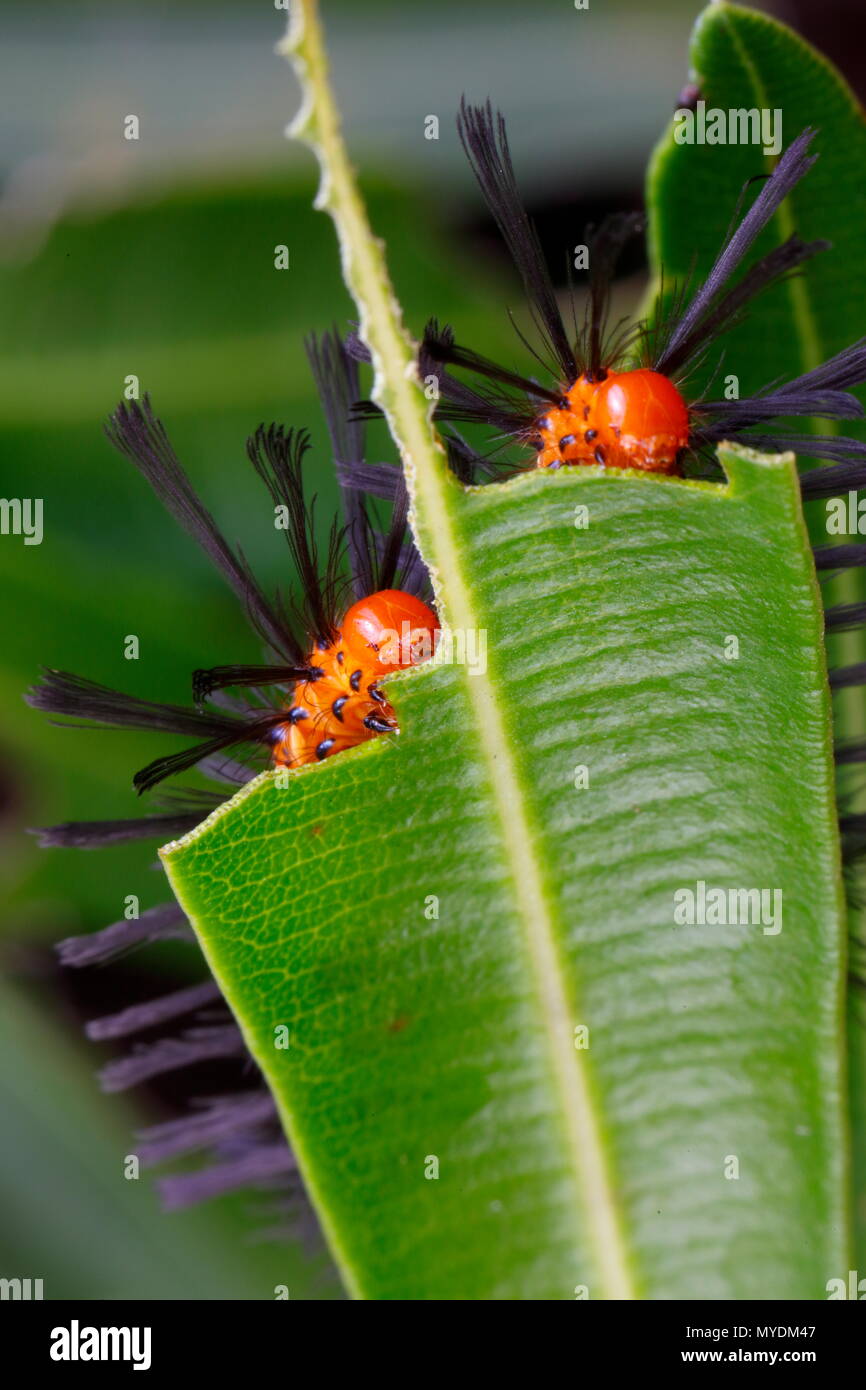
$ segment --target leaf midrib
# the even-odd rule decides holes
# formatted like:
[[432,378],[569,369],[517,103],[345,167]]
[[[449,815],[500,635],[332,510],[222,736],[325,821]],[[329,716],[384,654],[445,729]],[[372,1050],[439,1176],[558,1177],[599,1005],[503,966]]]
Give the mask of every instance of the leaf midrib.
[[[309,144],[320,161],[323,176],[315,206],[329,212],[337,230],[346,282],[359,308],[361,336],[371,349],[375,378],[372,396],[384,411],[403,460],[412,503],[413,527],[420,516],[424,533],[423,550],[444,613],[453,628],[478,629],[447,499],[461,494],[444,467],[444,455],[436,443],[418,385],[413,344],[402,326],[379,246],[375,241],[354,184],[327,79],[327,65],[314,0],[299,0],[282,51],[295,61],[305,100],[290,133]],[[569,1005],[553,910],[545,891],[535,838],[526,810],[524,793],[509,743],[495,683],[488,674],[470,677],[465,666],[462,673],[477,721],[479,738],[515,888],[515,902],[531,963],[554,1084],[560,1100],[572,1179],[601,1282],[600,1297],[627,1301],[637,1296],[630,1270],[604,1144],[592,1099],[588,1063],[573,1045]]]

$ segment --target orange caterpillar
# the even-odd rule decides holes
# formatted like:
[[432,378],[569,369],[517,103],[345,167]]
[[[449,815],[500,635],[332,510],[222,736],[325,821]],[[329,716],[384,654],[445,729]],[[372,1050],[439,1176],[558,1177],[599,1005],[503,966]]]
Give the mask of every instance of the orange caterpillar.
[[[350,418],[350,406],[358,397],[358,368],[335,333],[307,346],[326,414],[342,492],[345,525],[332,524],[325,555],[320,557],[313,499],[308,500],[303,486],[308,435],[275,425],[260,427],[247,442],[248,457],[268,490],[289,549],[298,597],[292,604],[263,592],[242,554],[231,546],[195,493],[148,401],[122,403],[107,424],[109,438],[140,470],[177,521],[199,542],[240,598],[258,636],[272,655],[272,664],[220,666],[193,672],[194,707],[159,704],[106,688],[67,672],[49,670],[27,698],[38,709],[108,726],[145,729],[195,738],[195,744],[153,760],[132,779],[140,793],[196,765],[215,780],[238,784],[254,773],[223,755],[232,749],[245,749],[249,763],[293,767],[320,761],[379,735],[398,732],[395,714],[378,683],[389,674],[432,657],[440,624],[430,605],[430,579],[407,530],[408,499],[401,469],[364,462],[362,425]],[[370,495],[390,504],[390,521],[381,531],[367,506]],[[348,588],[353,599],[338,622]]]
[[[715,452],[720,441],[733,439],[765,452],[785,451],[839,462],[862,455],[862,443],[830,431],[796,430],[789,422],[796,417],[844,420],[864,413],[851,388],[866,382],[866,343],[862,339],[791,381],[769,383],[755,394],[714,399],[694,392],[694,376],[703,375],[707,394],[723,360],[715,341],[737,324],[755,296],[789,276],[830,245],[824,240],[803,241],[796,233],[756,258],[749,254],[787,196],[806,178],[817,157],[811,149],[816,131],[807,128],[785,149],[768,178],[760,160],[744,193],[742,216],[726,237],[703,284],[678,286],[648,319],[609,326],[610,285],[617,258],[628,239],[644,229],[641,215],[615,213],[587,238],[589,281],[584,321],[571,332],[563,316],[541,244],[520,197],[503,117],[488,104],[477,107],[462,101],[457,128],[475,177],[523,283],[535,332],[522,340],[544,371],[541,380],[528,377],[456,343],[451,328],[429,320],[418,359],[421,378],[435,377],[439,388],[435,416],[440,423],[490,426],[495,436],[480,454],[451,429],[445,441],[452,469],[464,483],[476,483],[526,468],[499,454],[508,442],[533,453],[537,468],[583,465],[670,475],[722,478]],[[467,381],[445,369],[451,366],[471,374]]]
[[323,759],[383,733],[397,731],[396,716],[377,683],[392,671],[426,660],[433,652],[440,623],[433,612],[419,597],[390,588],[375,593],[351,605],[334,640],[327,647],[311,652],[308,663],[316,674],[296,686],[285,725],[276,730],[272,755],[275,765],[294,766]]
[[680,474],[679,456],[689,443],[689,408],[675,385],[666,376],[646,368],[622,372],[602,369],[595,377],[584,372],[569,389],[560,406],[553,407],[536,422],[539,437],[536,464],[539,468],[570,464],[598,464],[670,474]]

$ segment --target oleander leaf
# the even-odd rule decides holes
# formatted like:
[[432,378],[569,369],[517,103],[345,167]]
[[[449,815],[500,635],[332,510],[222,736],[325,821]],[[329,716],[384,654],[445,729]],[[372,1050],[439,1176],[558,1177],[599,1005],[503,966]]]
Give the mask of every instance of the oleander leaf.
[[[860,171],[866,158],[866,123],[863,110],[839,73],[793,31],[766,15],[718,0],[701,14],[693,34],[690,55],[691,76],[708,109],[780,112],[781,122],[777,129],[784,149],[808,126],[816,131],[811,149],[819,156],[816,164],[782,204],[747,256],[748,265],[796,231],[806,241],[827,239],[833,247],[810,260],[796,276],[760,295],[741,324],[723,337],[690,384],[697,392],[715,372],[723,349],[723,372],[738,375],[742,397],[779,378],[788,379],[812,368],[863,336],[863,305],[866,298],[866,193]],[[701,284],[717,255],[747,183],[771,171],[777,159],[755,144],[678,144],[673,120],[655,150],[648,174],[649,245],[657,283],[662,271],[669,292],[674,282]],[[866,438],[864,421],[845,421],[844,432]],[[831,422],[816,420],[811,427],[822,432],[835,427]],[[753,199],[756,185],[752,183],[745,198]]]
[[[402,732],[283,778],[267,773],[162,857],[170,879],[273,1093],[349,1290],[374,1299],[571,1299],[582,1285],[592,1298],[817,1298],[846,1264],[844,1069],[839,1019],[845,932],[820,605],[792,459],[725,452],[728,487],[585,469],[523,476],[499,488],[446,491],[457,564],[487,645],[487,673],[439,661],[389,682]],[[676,926],[674,895],[703,881],[713,888],[779,890],[776,924]],[[496,748],[485,716],[505,734]]]
[[[708,6],[697,22],[691,43],[691,76],[708,108],[757,110],[781,114],[781,137],[786,146],[807,126],[815,130],[816,165],[783,205],[750,253],[753,260],[795,231],[806,240],[826,238],[833,248],[810,261],[796,277],[760,296],[746,320],[722,339],[692,383],[697,392],[715,371],[724,350],[722,374],[735,373],[743,396],[772,381],[795,378],[863,336],[866,298],[866,190],[861,173],[866,157],[866,120],[863,109],[839,72],[789,28],[766,15],[722,1]],[[662,267],[669,297],[675,280],[700,282],[712,264],[745,181],[770,169],[775,161],[752,144],[677,144],[672,123],[660,142],[649,170],[647,197],[652,258],[658,290]],[[866,1259],[866,1125],[866,1012],[856,992],[851,1001],[850,1060],[854,1174],[859,1260]],[[866,713],[861,688],[839,692],[834,699],[837,736],[845,740],[866,737]],[[862,630],[829,637],[828,647],[833,665],[866,661],[866,641]],[[866,597],[862,572],[846,572],[825,584],[825,603],[850,603]],[[818,543],[827,544],[825,503],[806,509],[812,535]],[[857,777],[843,787],[849,809],[862,809],[862,794]],[[845,421],[844,433],[866,440],[866,420]],[[810,428],[823,432],[839,431],[834,423],[815,419]],[[862,911],[851,915],[858,939],[864,936]],[[716,377],[714,395],[720,394],[720,376]]]

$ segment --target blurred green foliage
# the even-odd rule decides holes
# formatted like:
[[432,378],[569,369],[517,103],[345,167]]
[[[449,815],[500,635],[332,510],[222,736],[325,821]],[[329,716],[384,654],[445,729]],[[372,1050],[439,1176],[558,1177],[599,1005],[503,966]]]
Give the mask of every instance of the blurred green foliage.
[[[46,538],[38,548],[8,536],[0,549],[3,601],[7,614],[0,689],[9,712],[10,771],[30,821],[139,810],[128,776],[155,752],[147,735],[57,731],[22,705],[19,695],[43,663],[69,668],[153,698],[186,699],[193,666],[258,657],[258,645],[234,599],[197,549],[165,515],[138,474],[103,439],[102,422],[134,372],[164,419],[181,459],[231,539],[238,539],[268,584],[286,584],[291,573],[268,499],[245,459],[244,440],[263,419],[310,426],[316,448],[312,469],[323,523],[337,504],[330,457],[302,346],[306,332],[348,322],[352,311],[341,285],[331,225],[311,209],[311,184],[295,190],[203,191],[125,208],[96,221],[68,218],[54,229],[43,252],[29,265],[0,271],[0,421],[3,429],[4,495],[44,497]],[[374,221],[389,242],[396,282],[418,326],[432,304],[475,332],[486,289],[448,253],[420,207],[406,194],[376,188],[370,193]],[[50,892],[57,858],[17,847],[6,870],[32,893],[39,884]],[[71,870],[100,900],[106,857],[93,855],[65,863],[64,882]],[[111,875],[121,882],[138,851],[113,850]],[[290,270],[274,270],[274,246],[284,241],[290,248]],[[124,660],[124,636],[135,633],[141,642],[140,660]],[[372,426],[370,444],[384,455],[390,448],[384,427]],[[97,904],[70,893],[87,918]],[[53,937],[58,926],[54,904],[45,925]]]
[[[144,847],[132,845],[91,853],[40,850],[24,827],[143,811],[129,784],[133,771],[161,751],[147,734],[58,729],[24,705],[21,695],[45,663],[153,698],[185,702],[193,667],[261,655],[237,603],[203,556],[162,510],[134,469],[110,448],[100,426],[133,372],[151,394],[184,464],[229,536],[238,540],[266,583],[286,585],[291,573],[266,494],[246,462],[244,440],[263,419],[310,425],[316,448],[313,467],[323,524],[337,504],[330,457],[302,346],[304,335],[350,319],[330,223],[311,208],[314,173],[289,188],[280,176],[249,186],[176,189],[100,215],[73,212],[54,227],[36,258],[0,267],[0,446],[3,496],[44,498],[45,536],[39,547],[7,535],[0,544],[2,748],[6,806],[0,850],[5,898],[6,969],[46,1007],[51,998],[19,968],[18,945],[90,930],[121,916],[124,895],[137,892],[143,908],[164,899],[168,891]],[[165,1217],[151,1241],[118,1266],[115,1246],[138,1242],[155,1204],[147,1183],[123,1184],[119,1161],[129,1146],[130,1104],[99,1097],[93,1074],[100,1051],[33,1011],[33,1002],[17,997],[15,1007],[26,1012],[27,1032],[15,1025],[8,1076],[0,1073],[0,1101],[10,1138],[0,1176],[3,1205],[19,1213],[0,1239],[2,1269],[49,1279],[53,1297],[183,1296],[197,1260],[210,1271],[198,1297],[270,1296],[274,1282],[299,1282],[279,1273],[288,1256],[275,1250],[237,1255],[245,1220],[243,1202],[226,1200],[209,1213]],[[388,241],[395,281],[417,329],[432,307],[485,341],[481,320],[492,286],[455,255],[416,196],[374,183],[369,189],[373,222]],[[38,1189],[47,1182],[68,1219],[51,1233],[39,1229]],[[69,1128],[91,1140],[71,1157],[64,1136]],[[274,270],[274,246],[290,246],[290,270]],[[140,660],[124,660],[125,635],[140,637]],[[372,427],[373,453],[390,449],[385,427]],[[21,1172],[31,1175],[34,1202],[21,1202]],[[159,1266],[160,1249],[177,1269],[174,1283]],[[55,1110],[58,1090],[76,1119]],[[102,1222],[88,1215],[91,1206],[105,1209]],[[32,1101],[22,1112],[21,1084]]]

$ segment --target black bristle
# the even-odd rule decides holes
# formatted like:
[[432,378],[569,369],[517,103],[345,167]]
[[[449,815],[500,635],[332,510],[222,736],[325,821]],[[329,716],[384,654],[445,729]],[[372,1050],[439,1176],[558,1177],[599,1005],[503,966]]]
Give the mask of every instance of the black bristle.
[[543,386],[527,377],[509,370],[473,351],[456,344],[449,330],[438,330],[435,319],[425,329],[423,344],[424,353],[434,362],[463,368],[504,386],[513,388],[533,398],[556,405],[560,398],[560,392]]
[[296,1172],[297,1165],[291,1152],[282,1137],[270,1143],[250,1144],[240,1155],[211,1165],[197,1172],[173,1175],[160,1179],[156,1185],[165,1209],[171,1211],[185,1208],[236,1190],[265,1183],[269,1185]]
[[92,1020],[85,1025],[85,1033],[92,1041],[101,1041],[123,1037],[155,1027],[211,1004],[219,1002],[222,998],[218,985],[211,979],[198,984],[160,996],[153,1000],[130,1006],[117,1013]]
[[400,576],[414,549],[414,544],[408,552],[405,546],[407,530],[409,503],[408,491],[401,470],[400,483],[394,501],[389,525],[376,548],[375,589],[379,590],[404,587],[406,581]]
[[345,523],[345,538],[355,598],[361,598],[373,591],[369,526],[363,492],[352,483],[344,483],[343,478],[365,464],[365,429],[363,419],[351,409],[360,396],[360,380],[357,360],[347,350],[335,329],[318,337],[311,335],[306,342],[306,350],[326,418],[334,460],[344,471],[338,472]]
[[[694,410],[714,417],[711,424],[700,424],[700,435],[706,442],[714,442],[739,433],[752,425],[778,417],[803,416],[834,419],[863,418],[863,405],[847,390],[866,381],[866,339],[862,339],[811,371],[779,386],[767,389],[750,398],[697,404]],[[811,436],[785,436],[799,453],[809,456],[836,458],[863,451],[863,443],[837,436],[828,439],[818,435],[816,444]],[[743,442],[753,442],[755,436],[746,434]]]
[[[614,347],[608,337],[608,317],[611,287],[615,268],[623,249],[629,240],[644,230],[645,222],[641,214],[620,213],[607,216],[597,230],[588,234],[589,256],[589,295],[581,344],[582,367],[591,379],[598,379],[603,369],[622,353],[625,343],[623,339]],[[639,331],[636,326],[633,335]]]
[[173,451],[163,424],[153,413],[149,398],[146,394],[141,402],[121,402],[106,424],[105,432],[110,442],[134,464],[147,480],[162,503],[175,519],[197,542],[221,572],[243,603],[255,627],[274,650],[290,662],[302,662],[304,654],[297,635],[276,607],[267,599],[255,580],[242,554],[233,550],[219,529],[214,519],[199,499]]
[[[850,491],[866,487],[866,452],[862,457],[839,463],[835,466],[809,469],[800,474],[800,488],[804,500],[826,499]],[[850,444],[852,453],[857,449],[864,451],[864,445],[855,445],[854,441],[845,441]]]
[[[180,813],[103,821],[70,822],[55,826],[35,829],[30,832],[38,837],[40,847],[59,848],[94,849],[145,838],[151,838],[165,841],[181,837],[196,827],[202,819],[202,812]],[[214,805],[219,804],[224,798],[216,798]]]
[[268,747],[285,719],[285,712],[279,708],[259,715],[252,715],[246,720],[232,721],[234,727],[200,743],[171,755],[166,755],[156,759],[137,772],[133,778],[133,785],[140,795],[165,779],[186,771],[217,753],[245,744]]
[[331,442],[334,461],[361,462],[364,458],[364,430],[362,425],[350,415],[351,408],[360,396],[360,380],[357,357],[352,356],[336,328],[319,336],[310,334],[305,341],[305,348],[324,413]]
[[341,489],[349,489],[364,493],[369,497],[393,501],[399,489],[401,470],[394,465],[385,463],[343,462],[335,459],[335,470]]
[[709,440],[722,440],[752,425],[785,416],[802,416],[832,419],[861,418],[864,412],[860,402],[848,392],[825,390],[813,393],[794,389],[794,383],[781,388],[738,400],[698,403],[693,407],[696,412],[705,412],[716,417],[710,426],[701,428],[702,437]]
[[825,626],[828,631],[847,631],[863,626],[866,621],[866,602],[852,602],[837,605],[826,609],[825,614]]
[[[336,330],[319,338],[311,337],[307,343],[307,350],[328,423],[341,490],[346,527],[345,534],[356,600],[383,588],[400,587],[420,594],[428,588],[424,569],[407,529],[409,500],[402,469],[385,465],[368,465],[365,461],[364,429],[357,417],[350,418],[359,394],[358,366]],[[380,533],[368,511],[367,500],[370,495],[388,499],[393,507],[386,532]]]
[[724,334],[740,322],[747,305],[760,293],[791,275],[806,261],[830,248],[830,243],[820,239],[806,244],[795,234],[769,252],[752,266],[735,286],[717,295],[691,329],[680,341],[675,351],[666,350],[662,345],[668,342],[683,316],[683,292],[676,293],[664,324],[658,318],[663,299],[660,295],[656,317],[641,330],[647,344],[648,364],[671,375],[682,373],[712,340]]
[[768,223],[783,200],[812,167],[817,157],[808,153],[815,132],[807,127],[783,153],[771,175],[767,178],[750,208],[726,242],[705,280],[671,330],[653,364],[656,370],[669,374],[681,368],[687,356],[692,357],[707,335],[718,331],[713,322],[713,312],[726,285],[757,237]]
[[381,422],[385,418],[383,409],[374,401],[362,398],[353,402],[350,412],[352,420]]
[[237,1025],[233,1022],[191,1029],[179,1038],[167,1037],[151,1044],[139,1045],[132,1052],[109,1063],[100,1071],[101,1087],[109,1093],[127,1089],[153,1077],[216,1059],[239,1056],[245,1052],[244,1039]]
[[[840,463],[861,457],[866,474],[866,447],[863,442],[846,436],[787,432],[783,433],[745,433],[738,437],[739,442],[764,453],[794,452],[799,458],[817,457]],[[809,471],[830,474],[832,469],[805,470],[800,479],[807,477]],[[802,494],[807,495],[805,487]],[[825,487],[829,480],[825,479]]]
[[25,700],[31,707],[49,713],[111,727],[153,731],[197,737],[215,738],[224,734],[237,734],[241,721],[219,713],[151,701],[120,692],[69,672],[46,669],[41,682],[26,693]]
[[144,910],[137,919],[122,919],[96,932],[64,939],[57,946],[60,961],[64,966],[81,967],[101,963],[142,944],[168,940],[195,941],[195,937],[184,913],[175,900]]
[[833,570],[863,566],[866,566],[866,544],[842,544],[820,547],[816,547],[813,552],[816,568],[820,570]]
[[[504,471],[503,466],[496,461],[477,453],[457,431],[452,428],[442,437],[449,469],[460,482],[466,486],[477,485],[483,481],[497,476],[501,477]],[[512,472],[517,470],[512,467]]]
[[571,381],[577,376],[577,364],[558,306],[555,291],[537,234],[523,206],[513,169],[504,118],[499,112],[494,115],[490,100],[483,106],[472,106],[463,98],[458,119],[458,132],[471,166],[490,210],[522,279],[537,329],[550,350],[565,380]]
[[[267,488],[275,505],[285,508],[288,524],[284,532],[301,585],[301,611],[305,626],[316,641],[329,644],[334,640],[337,630],[337,606],[341,583],[340,571],[342,532],[335,520],[330,532],[325,563],[321,565],[315,533],[315,498],[307,505],[303,483],[303,460],[309,448],[309,436],[306,430],[286,430],[282,425],[272,424],[267,427],[261,426],[247,442],[248,457]],[[307,656],[304,652],[294,664],[303,665]]]
[[284,717],[279,710],[242,718],[145,700],[119,692],[66,672],[47,670],[41,683],[24,697],[34,708],[104,726],[152,731],[196,737],[202,741],[178,753],[157,759],[135,775],[133,785],[141,793],[167,777],[190,768],[203,758],[240,744],[265,743]]
[[369,347],[362,340],[357,329],[357,324],[353,326],[345,336],[344,343],[345,352],[355,361],[368,364],[373,360]]
[[829,682],[831,689],[836,690],[866,684],[866,662],[860,662],[848,666],[829,671]]
[[477,389],[468,386],[444,370],[444,360],[453,350],[453,334],[447,326],[442,329],[434,318],[426,326],[419,354],[419,369],[421,377],[435,376],[438,383],[439,400],[436,407],[436,421],[486,424],[508,435],[518,435],[533,428],[537,412],[523,394],[510,393],[502,382]]
[[277,1111],[269,1091],[262,1090],[208,1099],[201,1108],[179,1118],[158,1124],[140,1132],[137,1136],[136,1152],[142,1164],[148,1166],[166,1159],[197,1152],[234,1136],[239,1131],[277,1120]]
[[193,700],[198,704],[216,691],[231,687],[256,687],[273,685],[288,687],[299,681],[310,680],[321,674],[320,669],[308,664],[301,666],[278,666],[241,664],[194,670],[192,681]]
[[815,368],[795,379],[788,386],[788,390],[818,391],[823,389],[846,390],[863,383],[866,378],[866,336],[839,352]]

